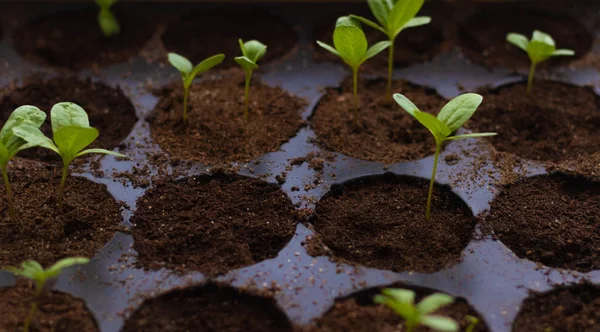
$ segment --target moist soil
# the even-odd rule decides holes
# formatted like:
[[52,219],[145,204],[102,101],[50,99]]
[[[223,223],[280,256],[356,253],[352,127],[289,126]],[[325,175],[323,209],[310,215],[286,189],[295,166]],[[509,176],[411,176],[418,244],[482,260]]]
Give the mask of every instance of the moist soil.
[[[38,309],[30,326],[30,331],[43,332],[64,331],[66,332],[99,331],[96,323],[91,314],[88,310],[83,300],[61,292],[54,291],[44,293],[40,299]],[[25,318],[28,314],[35,294],[35,288],[31,282],[19,281],[17,284],[11,287],[0,288],[0,329],[3,331],[18,331],[22,330]]]
[[126,61],[136,56],[155,31],[155,25],[135,13],[139,12],[131,7],[124,7],[117,4],[113,9],[121,27],[120,34],[108,38],[104,36],[97,22],[98,9],[96,7],[75,11],[58,12],[48,16],[42,17],[28,23],[16,30],[12,38],[16,51],[23,57],[38,64],[76,70],[101,67]]
[[[16,108],[22,105],[33,105],[47,113],[48,117],[41,129],[48,137],[52,137],[52,132],[50,114],[51,108],[58,102],[70,101],[79,105],[87,112],[91,126],[97,128],[100,134],[96,141],[92,143],[89,147],[111,149],[120,145],[123,140],[129,135],[137,120],[133,104],[125,95],[121,87],[113,88],[101,82],[94,82],[90,79],[82,80],[75,77],[59,77],[46,80],[39,80],[32,76],[23,86],[8,88],[0,91],[0,98],[2,102],[0,106],[0,118],[4,123]],[[18,156],[46,161],[60,161],[60,157],[54,152],[46,149],[38,148],[21,151]]]
[[260,83],[257,79],[253,80],[250,90],[249,121],[243,119],[244,74],[238,73],[219,79],[208,79],[192,85],[189,92],[188,111],[188,123],[182,121],[183,107],[183,89],[179,82],[162,90],[160,99],[150,118],[152,136],[162,149],[169,153],[172,159],[181,159],[213,165],[220,165],[235,161],[245,162],[266,153],[276,151],[295,134],[303,123],[300,115],[307,102],[278,87],[271,87]]
[[234,269],[252,265],[267,259],[275,257],[294,235],[296,219],[291,201],[276,185],[259,180],[240,176],[218,173],[211,176],[200,176],[161,184],[147,192],[137,203],[138,209],[132,220],[132,232],[135,240],[134,247],[139,255],[138,264],[145,268],[152,269],[168,268],[182,271],[187,270],[197,270],[210,276],[222,274]]
[[[226,55],[226,59],[218,68],[228,68],[238,66],[233,59],[241,54],[239,39],[246,41],[254,39],[259,41],[268,46],[266,54],[259,62],[263,64],[283,57],[296,47],[297,35],[293,28],[277,17],[263,10],[242,5],[236,10],[219,6],[207,11],[192,12],[169,25],[163,35],[162,40],[167,51],[182,54],[195,64],[211,56],[222,53]],[[229,24],[225,22],[235,22],[235,24]],[[244,27],[241,31],[238,27]]]
[[[317,204],[313,221],[317,237],[332,253],[334,258],[338,258],[369,267],[397,271],[411,271],[432,273],[455,264],[461,259],[461,253],[473,236],[475,221],[467,205],[446,187],[434,186],[431,216],[429,222],[425,218],[425,212],[428,189],[428,181],[411,177],[398,176],[388,173],[383,176],[367,177],[350,181],[342,186],[334,186]],[[314,255],[315,249],[309,245],[309,253]]]
[[113,236],[116,231],[121,229],[120,225],[122,218],[119,205],[108,192],[105,185],[92,182],[82,177],[69,176],[67,180],[62,214],[58,212],[56,196],[61,178],[61,168],[18,158],[9,165],[8,170],[14,197],[17,220],[9,219],[4,185],[1,186],[2,198],[0,202],[0,242],[2,246],[0,253],[0,266],[17,265],[23,260],[34,259],[44,266],[50,265],[62,258],[73,256],[93,257]]
[[591,284],[585,283],[584,284],[568,286],[559,286],[548,292],[542,293],[534,293],[523,302],[521,309],[514,322],[512,332],[536,332],[559,331],[600,331],[600,288]]
[[482,91],[483,101],[476,114],[467,124],[468,127],[481,132],[497,132],[498,136],[490,137],[489,140],[497,150],[513,153],[522,158],[540,161],[558,162],[575,159],[600,151],[600,114],[598,110],[599,103],[598,98],[591,88],[575,86],[556,82],[536,80],[530,95],[526,95],[526,82],[503,86],[494,90]]
[[556,174],[533,177],[505,187],[491,204],[490,211],[486,221],[500,240],[520,257],[538,262],[551,267],[575,270],[582,272],[600,269],[600,183],[588,181],[584,178],[555,173]]
[[542,63],[539,67],[554,65],[564,65],[583,56],[592,48],[593,36],[574,18],[556,13],[546,12],[525,7],[519,8],[512,4],[510,6],[502,5],[489,5],[459,25],[458,34],[459,44],[464,54],[471,59],[487,66],[509,67],[513,69],[529,67],[529,59],[524,51],[506,41],[506,35],[511,32],[523,34],[529,39],[536,29],[551,35],[555,41],[558,48],[567,48],[575,51],[575,56],[569,57],[554,57]]
[[[357,125],[355,118],[356,114],[353,104],[352,79],[347,77],[342,83],[340,87],[328,89],[326,94],[320,101],[311,120],[311,124],[317,136],[316,140],[319,145],[325,149],[344,154],[357,159],[372,161],[377,161],[389,164],[401,161],[420,159],[434,153],[435,149],[435,143],[432,134],[416,120],[392,101],[387,100],[385,94],[387,83],[385,79],[366,80],[360,79],[358,90],[359,108]],[[406,94],[422,111],[437,114],[446,102],[434,90],[414,85],[404,81],[393,81],[392,92]]]

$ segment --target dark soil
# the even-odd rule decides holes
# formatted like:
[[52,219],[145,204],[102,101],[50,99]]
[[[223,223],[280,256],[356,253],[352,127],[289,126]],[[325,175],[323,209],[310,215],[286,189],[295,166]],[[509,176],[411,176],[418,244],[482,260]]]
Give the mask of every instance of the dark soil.
[[212,176],[202,176],[174,182],[167,182],[149,190],[137,203],[138,209],[132,220],[133,226],[132,231],[135,241],[134,248],[139,254],[138,264],[145,268],[154,269],[167,268],[179,270],[196,270],[211,276],[222,274],[234,269],[252,265],[267,259],[275,257],[294,235],[296,220],[294,216],[294,208],[289,198],[275,185],[258,180],[235,175],[226,175],[219,173]]
[[218,68],[226,68],[238,66],[233,58],[241,55],[238,39],[241,38],[245,41],[255,39],[268,46],[266,54],[259,62],[263,64],[267,62],[281,58],[293,50],[297,42],[297,35],[293,28],[280,19],[263,10],[243,5],[236,5],[237,9],[226,8],[225,6],[191,13],[179,19],[168,26],[162,38],[165,47],[168,51],[180,53],[188,58],[195,64],[211,56],[221,53],[225,53],[226,59]]
[[445,187],[435,186],[433,197],[431,219],[426,222],[425,213],[428,185],[428,181],[421,179],[397,176],[389,173],[383,176],[362,178],[348,182],[341,187],[334,187],[317,204],[313,224],[318,237],[332,252],[335,257],[369,267],[397,271],[435,272],[457,263],[461,258],[461,253],[473,236],[475,221],[467,205]]
[[513,323],[512,332],[540,332],[555,331],[559,332],[576,331],[600,331],[600,288],[591,284],[585,283],[584,284],[568,286],[559,286],[548,292],[542,293],[535,293],[526,299],[522,305],[519,313]]
[[520,257],[540,262],[547,266],[581,271],[586,272],[600,268],[600,183],[587,181],[585,178],[568,176],[559,173],[553,175],[530,178],[505,187],[491,204],[490,212],[486,219],[497,237]]
[[210,284],[205,286],[176,290],[152,299],[146,300],[141,306],[124,324],[123,332],[132,331],[186,331],[227,332],[250,331],[263,332],[274,331],[292,331],[291,325],[287,317],[276,305],[275,301],[269,298],[250,294],[228,287]]
[[233,161],[245,162],[266,153],[276,151],[297,132],[302,123],[300,114],[306,102],[277,87],[272,87],[261,84],[257,79],[253,80],[250,92],[250,114],[248,122],[243,119],[243,86],[244,76],[236,74],[232,77],[205,80],[193,85],[190,89],[188,108],[188,124],[182,122],[183,104],[183,89],[179,82],[163,90],[162,95],[150,119],[152,136],[163,149],[170,154],[173,159],[181,159],[215,165],[225,164]]
[[[81,106],[88,113],[90,125],[100,130],[100,137],[89,147],[112,149],[120,145],[123,140],[129,135],[137,120],[133,104],[125,95],[121,87],[113,88],[101,82],[94,82],[89,79],[83,80],[73,77],[60,77],[47,80],[31,78],[21,87],[8,88],[0,91],[0,118],[4,123],[13,111],[21,105],[34,105],[49,115],[41,130],[48,136],[52,137],[50,110],[57,102],[71,101]],[[59,161],[60,157],[53,151],[39,148],[20,152],[19,156],[47,161]]]
[[0,208],[0,242],[2,246],[0,252],[0,266],[15,265],[26,259],[33,259],[45,266],[55,263],[58,259],[73,256],[93,257],[104,245],[108,243],[120,226],[122,218],[119,205],[107,191],[105,185],[94,183],[82,177],[68,176],[62,213],[58,213],[56,197],[61,177],[61,169],[55,166],[48,166],[32,161],[17,158],[8,167],[11,184],[14,194],[17,220],[9,220],[4,185],[0,186],[1,193]]
[[[58,331],[72,332],[91,331],[98,331],[97,325],[93,317],[86,307],[84,301],[65,293],[52,291],[46,293],[40,298],[38,310],[31,323],[30,328],[31,331],[40,332],[45,331],[49,332]],[[30,309],[35,292],[34,286],[27,282],[21,281],[14,286],[10,287],[0,288],[0,329],[3,331],[22,331],[24,321]]]
[[600,151],[600,115],[598,111],[599,101],[591,88],[581,87],[555,82],[537,80],[534,85],[530,95],[525,94],[526,84],[522,83],[507,85],[495,90],[483,91],[483,102],[476,113],[466,126],[479,131],[489,131],[498,132],[497,136],[488,138],[497,150],[514,153],[520,157],[533,160],[558,162],[573,159]]
[[551,35],[555,41],[558,48],[574,49],[575,53],[574,57],[556,57],[543,62],[540,66],[565,64],[583,56],[592,48],[593,36],[574,18],[560,14],[541,11],[525,7],[520,8],[512,5],[489,5],[462,23],[459,28],[459,42],[463,52],[474,61],[490,66],[502,66],[515,69],[529,67],[529,58],[524,51],[506,41],[506,35],[511,32],[520,33],[530,39],[534,30],[539,30]]
[[[394,102],[387,101],[385,96],[387,81],[383,79],[369,80],[359,80],[358,94],[360,106],[358,127],[355,123],[355,113],[353,104],[352,79],[348,78],[343,81],[340,88],[328,89],[326,94],[319,103],[311,120],[311,124],[317,136],[316,140],[319,145],[328,150],[341,153],[361,160],[378,161],[388,164],[400,161],[415,160],[433,154],[435,150],[435,142],[430,132]],[[423,111],[437,114],[446,102],[434,90],[410,84],[404,81],[393,81],[392,92],[405,94],[409,98]]]
[[136,56],[155,31],[155,25],[138,15],[139,11],[131,7],[126,7],[116,4],[113,10],[121,26],[121,33],[108,39],[104,36],[97,22],[97,7],[91,7],[85,10],[61,12],[39,18],[19,28],[13,35],[14,46],[17,52],[25,58],[40,64],[76,70],[88,68],[96,68],[122,62]]

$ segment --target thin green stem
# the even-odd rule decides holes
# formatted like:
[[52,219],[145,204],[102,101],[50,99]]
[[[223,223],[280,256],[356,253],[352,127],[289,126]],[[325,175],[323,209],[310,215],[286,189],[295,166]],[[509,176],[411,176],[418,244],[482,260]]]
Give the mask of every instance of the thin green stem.
[[247,122],[249,119],[249,92],[251,79],[252,75],[252,71],[251,70],[247,70],[246,72],[245,85],[244,107],[244,118]]
[[441,142],[436,142],[436,151],[435,151],[433,167],[430,182],[428,196],[426,208],[426,220],[430,220],[431,210],[431,203],[432,199],[433,187],[435,182],[435,178],[437,170],[439,155],[441,150],[442,144]]
[[412,323],[408,323],[408,321],[405,325],[406,329],[405,332],[413,332],[414,326]]
[[528,81],[526,93],[529,94],[532,88],[533,83],[533,79],[536,66],[536,64],[534,63],[532,63],[530,69],[528,77]]
[[16,219],[16,215],[14,207],[13,197],[11,187],[8,176],[7,169],[7,165],[4,165],[0,167],[3,177],[6,190],[7,201],[9,210],[9,216],[11,220],[15,220]]
[[388,67],[388,72],[387,93],[386,98],[390,103],[392,100],[392,78],[393,74],[394,48],[394,39],[391,39],[391,45],[389,46]]
[[63,202],[64,192],[66,181],[68,170],[68,164],[65,163],[63,167],[62,173],[62,177],[61,182],[59,187],[58,200],[58,209],[61,214],[63,210]]
[[184,92],[183,111],[183,120],[185,124],[187,121],[187,109],[189,90],[189,86],[188,86],[184,84]]
[[38,307],[38,303],[39,299],[43,293],[44,285],[36,282],[36,290],[33,303],[32,304],[29,311],[28,315],[25,320],[24,322],[24,326],[23,331],[25,332],[29,332],[29,328],[37,311]]
[[354,114],[354,119],[355,125],[358,125],[359,109],[357,96],[358,76],[358,68],[353,68],[353,94]]

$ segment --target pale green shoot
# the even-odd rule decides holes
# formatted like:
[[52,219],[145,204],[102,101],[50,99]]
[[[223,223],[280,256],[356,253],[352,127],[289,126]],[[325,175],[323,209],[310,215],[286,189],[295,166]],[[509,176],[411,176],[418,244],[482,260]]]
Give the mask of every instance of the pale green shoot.
[[470,323],[465,330],[465,332],[474,332],[477,325],[478,325],[479,321],[479,320],[477,317],[469,315],[466,316]]
[[111,7],[119,0],[95,0],[100,10],[97,17],[98,23],[103,33],[106,37],[110,37],[116,35],[120,33],[120,26],[114,14],[111,10]]
[[245,70],[245,79],[244,102],[244,118],[247,122],[249,118],[249,93],[251,78],[254,70],[258,68],[257,62],[266,54],[267,46],[256,40],[252,40],[245,42],[241,39],[239,39],[239,43],[242,55],[233,59]]

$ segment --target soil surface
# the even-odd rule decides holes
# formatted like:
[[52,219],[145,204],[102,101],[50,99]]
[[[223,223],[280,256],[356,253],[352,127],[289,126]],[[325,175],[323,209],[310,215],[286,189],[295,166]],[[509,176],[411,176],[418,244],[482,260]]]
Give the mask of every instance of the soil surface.
[[132,231],[135,241],[134,248],[139,254],[139,265],[145,268],[154,269],[167,268],[179,270],[196,270],[211,276],[222,274],[234,269],[252,265],[266,259],[275,257],[294,235],[296,220],[293,214],[294,208],[289,198],[275,185],[258,180],[235,175],[226,175],[219,173],[212,176],[203,176],[162,184],[150,190],[137,201],[138,210],[132,219]]
[[292,331],[291,325],[285,314],[278,308],[273,300],[268,298],[249,294],[227,287],[210,284],[205,286],[188,288],[171,292],[145,301],[141,306],[125,323],[123,331],[187,331],[226,332],[249,331],[263,332],[274,331]]
[[94,183],[82,177],[71,176],[67,178],[63,208],[63,213],[58,213],[56,196],[61,178],[61,169],[55,166],[50,166],[27,160],[17,158],[7,167],[13,191],[17,220],[9,220],[4,184],[1,185],[0,216],[0,242],[2,246],[0,253],[0,266],[15,265],[26,259],[34,259],[44,266],[53,264],[59,259],[71,256],[93,257],[113,236],[116,231],[121,230],[120,224],[122,219],[119,205],[107,191],[105,185]]
[[588,283],[584,284],[569,286],[559,286],[548,292],[544,293],[535,293],[526,299],[522,305],[519,313],[513,323],[512,332],[536,332],[559,331],[600,331],[600,288]]
[[[99,138],[89,147],[112,149],[120,145],[123,140],[129,135],[137,120],[133,104],[125,95],[121,87],[113,88],[101,82],[94,82],[89,79],[83,80],[73,77],[60,77],[47,80],[31,78],[22,86],[9,88],[0,91],[0,118],[4,123],[13,111],[21,105],[35,105],[48,115],[45,123],[41,129],[48,137],[52,137],[50,110],[57,102],[71,101],[82,107],[88,114],[91,126],[97,128],[100,132]],[[19,156],[46,161],[60,161],[60,157],[53,151],[39,148],[20,152]]]
[[473,236],[475,221],[467,205],[445,187],[434,186],[431,217],[428,222],[425,218],[425,212],[428,189],[428,181],[421,179],[387,174],[383,176],[362,178],[348,182],[342,187],[334,187],[317,204],[313,224],[318,238],[331,250],[334,257],[369,267],[397,271],[435,272],[458,262],[461,258],[461,253]]
[[[430,132],[415,119],[394,102],[387,101],[385,95],[387,81],[383,79],[369,80],[359,79],[358,96],[360,105],[358,125],[356,125],[352,88],[352,79],[348,78],[343,81],[340,88],[328,89],[326,94],[319,103],[311,120],[311,124],[317,136],[316,141],[322,147],[328,150],[341,153],[361,160],[378,161],[388,164],[400,161],[415,160],[433,154],[435,150],[435,142]],[[392,92],[405,94],[409,98],[423,111],[437,114],[446,102],[434,90],[414,85],[404,81],[393,81]]]
[[524,51],[506,41],[507,34],[513,32],[523,34],[529,39],[535,29],[550,34],[553,38],[558,48],[567,48],[575,51],[575,57],[563,56],[550,59],[537,66],[563,65],[585,55],[592,47],[593,37],[577,20],[571,17],[556,13],[546,12],[526,7],[518,8],[511,4],[510,6],[504,5],[489,5],[468,19],[459,26],[459,43],[462,48],[463,53],[476,62],[491,66],[502,66],[514,69],[529,67],[529,58]]
[[253,79],[250,91],[250,113],[248,122],[243,119],[244,74],[237,73],[231,77],[204,80],[190,87],[188,106],[188,123],[184,124],[182,119],[183,109],[183,88],[179,82],[164,89],[156,108],[150,118],[152,136],[163,149],[170,154],[172,159],[181,159],[215,165],[225,164],[233,161],[245,162],[266,153],[276,151],[295,134],[302,124],[301,114],[306,102],[277,87],[272,87],[261,84],[257,78]]
[[520,257],[540,262],[547,266],[586,272],[600,268],[600,209],[600,183],[587,181],[583,178],[558,174],[540,176],[527,179],[505,187],[491,204],[491,209],[486,221],[492,228],[496,236]]
[[155,31],[155,25],[138,15],[134,7],[116,4],[113,9],[121,27],[121,34],[108,38],[104,36],[97,22],[98,9],[94,6],[87,9],[75,11],[64,11],[40,18],[28,23],[16,30],[12,38],[16,51],[25,58],[40,64],[76,70],[88,68],[96,68],[122,62],[136,56]]
[[476,114],[465,126],[481,132],[491,131],[499,134],[488,139],[497,150],[510,152],[527,159],[556,162],[574,159],[600,151],[600,114],[598,110],[599,103],[598,98],[590,88],[579,87],[562,83],[536,80],[529,96],[525,93],[526,83],[510,84],[494,90],[482,91],[483,101]]
[[255,39],[268,46],[267,51],[264,57],[259,60],[259,66],[267,62],[281,58],[293,50],[297,42],[297,35],[293,28],[279,18],[270,14],[264,10],[243,5],[236,5],[237,9],[228,8],[224,6],[217,6],[209,10],[193,12],[179,19],[168,26],[162,38],[164,44],[167,51],[180,53],[196,64],[211,56],[222,53],[226,55],[226,59],[217,68],[229,68],[239,65],[233,60],[237,56],[241,56],[239,41],[240,37],[244,41]]

